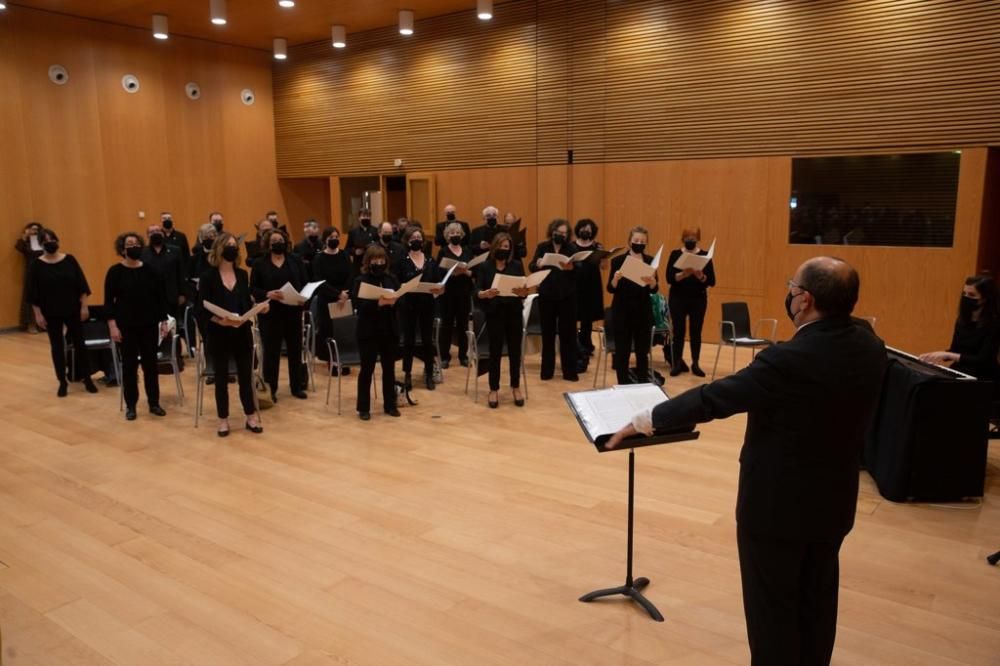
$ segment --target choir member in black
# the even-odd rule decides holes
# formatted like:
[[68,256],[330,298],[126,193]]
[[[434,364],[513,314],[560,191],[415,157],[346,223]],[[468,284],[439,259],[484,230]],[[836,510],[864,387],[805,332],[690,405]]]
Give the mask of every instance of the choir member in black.
[[449,204],[444,207],[445,220],[437,223],[435,230],[435,236],[434,243],[441,248],[446,248],[448,244],[446,229],[450,224],[455,223],[459,224],[462,231],[462,246],[467,244],[470,231],[469,225],[465,222],[457,219],[456,212],[456,208],[453,204]]
[[509,234],[501,232],[494,236],[489,258],[477,268],[477,299],[486,316],[486,325],[489,342],[489,392],[488,403],[491,408],[497,408],[499,401],[500,374],[503,349],[506,342],[509,360],[510,384],[515,405],[519,407],[524,406],[524,399],[520,389],[523,323],[523,300],[531,290],[524,288],[514,289],[515,296],[499,296],[499,289],[491,288],[496,274],[524,276],[524,268],[520,261],[512,258],[512,240]]
[[671,369],[670,376],[676,376],[689,369],[682,356],[688,318],[690,322],[690,345],[692,361],[690,371],[696,376],[704,378],[705,374],[699,365],[702,331],[707,305],[707,289],[715,285],[716,281],[713,261],[709,261],[703,271],[690,269],[676,270],[673,265],[685,253],[704,255],[708,252],[698,247],[700,236],[700,228],[683,229],[682,236],[683,247],[672,251],[669,257],[666,270],[667,281],[670,285],[668,302],[673,330]]
[[255,224],[254,238],[246,241],[247,263],[249,268],[252,268],[260,258],[267,255],[266,245],[267,243],[266,239],[273,230],[277,228],[269,218],[265,217]]
[[521,219],[511,212],[507,212],[498,222],[498,230],[506,232],[510,234],[514,243],[513,258],[519,260],[526,258],[528,253],[524,234],[518,229]]
[[[602,264],[588,259],[577,264],[577,315],[579,322],[579,344],[588,357],[596,350],[593,341],[593,322],[604,320],[603,282],[600,269]],[[574,227],[575,243],[579,251],[594,251],[603,249],[602,245],[596,241],[598,226],[593,220],[585,218],[578,221]]]
[[44,253],[40,244],[39,236],[42,226],[36,222],[32,222],[25,226],[21,237],[15,242],[15,248],[24,258],[23,281],[22,295],[19,324],[22,330],[33,330],[35,326],[34,318],[28,296],[28,277],[31,263]]
[[[340,248],[340,233],[335,227],[326,227],[322,236],[324,248],[311,262],[312,281],[324,281],[316,290],[318,327],[317,336],[317,356],[324,360],[329,360],[325,341],[331,336],[331,322],[328,305],[332,303],[345,303],[349,300],[352,277],[352,267],[345,251]],[[334,368],[333,373],[342,372],[348,375],[349,368]]]
[[567,260],[556,267],[538,265],[546,253],[562,254],[568,257],[576,252],[576,247],[570,239],[569,223],[563,219],[555,219],[549,224],[547,232],[548,240],[538,244],[529,268],[534,272],[550,268],[550,273],[538,288],[538,302],[542,335],[541,356],[541,380],[553,379],[555,368],[555,339],[558,333],[560,362],[563,379],[570,381],[578,381],[576,345],[577,292],[576,268],[573,262]]
[[186,301],[185,293],[186,281],[185,263],[181,259],[179,251],[167,243],[162,229],[158,223],[148,226],[147,235],[149,245],[143,249],[141,260],[146,265],[156,271],[164,285],[164,289],[167,301],[168,313],[176,317],[180,316],[179,309]]
[[134,232],[125,232],[115,240],[115,249],[123,259],[110,267],[106,275],[104,287],[104,307],[112,340],[121,345],[122,383],[127,420],[135,420],[138,397],[138,368],[141,360],[145,391],[150,413],[164,417],[166,413],[159,403],[159,393],[157,351],[160,339],[168,334],[167,306],[163,283],[156,272],[141,261],[144,243],[141,236]]
[[388,256],[380,245],[374,244],[365,251],[359,275],[354,280],[350,297],[358,313],[357,340],[361,358],[361,365],[358,380],[356,407],[361,420],[370,420],[370,392],[376,361],[380,359],[382,371],[382,390],[385,414],[398,418],[400,414],[396,406],[395,381],[395,360],[399,342],[399,330],[395,310],[396,296],[383,296],[378,299],[362,299],[359,295],[361,284],[365,283],[382,288],[398,290],[400,282],[388,269]]
[[499,210],[494,206],[488,206],[482,212],[483,220],[483,224],[471,230],[469,237],[469,246],[475,255],[479,255],[489,251],[496,234],[500,231],[498,228],[498,222]]
[[995,281],[991,276],[980,275],[967,278],[964,285],[951,343],[948,350],[923,354],[920,358],[925,362],[937,364],[948,364],[953,369],[984,380],[994,381],[994,395],[1000,395],[1000,366],[997,361],[1000,350],[1000,312],[998,308],[998,289]]
[[213,211],[209,216],[209,221],[215,228],[217,233],[221,233],[224,228],[224,218],[221,212]]
[[370,210],[362,208],[358,214],[358,225],[348,232],[347,250],[353,262],[355,275],[360,272],[365,252],[368,246],[378,242],[379,238],[378,229],[372,226]]
[[[252,371],[253,357],[253,339],[250,321],[234,321],[213,315],[204,308],[204,303],[209,302],[230,312],[242,314],[253,308],[248,274],[240,266],[239,243],[234,235],[227,233],[220,233],[209,255],[210,268],[200,277],[198,307],[201,329],[204,333],[207,355],[217,372],[225,373],[231,358],[236,366],[240,400],[246,419],[245,426],[247,430],[258,434],[263,431],[255,405]],[[218,421],[217,433],[221,438],[229,435],[229,401],[227,381],[214,381]]]
[[[423,361],[425,385],[428,390],[435,390],[433,374],[435,354],[433,346],[433,324],[436,295],[443,293],[444,289],[440,287],[431,287],[431,294],[419,293],[405,294],[400,304],[403,332],[403,360],[404,382],[407,389],[413,388],[411,375],[414,355],[419,354]],[[416,226],[410,226],[403,232],[403,242],[409,251],[400,259],[397,275],[401,283],[405,283],[419,275],[422,282],[437,283],[442,279],[436,261],[424,252],[424,238],[422,230]],[[421,348],[416,350],[416,336],[419,329],[421,340]]]
[[306,378],[302,360],[303,329],[302,324],[302,306],[284,303],[284,296],[280,290],[288,282],[295,290],[301,290],[308,281],[304,264],[299,258],[288,252],[288,238],[284,231],[275,228],[264,238],[267,254],[263,256],[253,265],[250,283],[254,300],[259,303],[271,299],[269,312],[259,317],[259,322],[263,352],[263,378],[270,388],[272,400],[276,402],[280,361],[283,341],[287,352],[290,393],[298,399],[307,399],[307,394],[304,389]]
[[182,265],[182,274],[185,278],[189,273],[189,262],[191,254],[191,249],[186,234],[176,228],[172,215],[168,210],[160,213],[160,225],[164,234],[165,242],[176,249],[181,257]]
[[[443,369],[449,367],[451,356],[451,341],[457,329],[458,335],[458,358],[463,368],[468,366],[468,343],[465,333],[467,329],[472,305],[472,294],[474,285],[472,273],[468,268],[456,267],[449,280],[445,292],[439,298],[441,314],[441,327],[439,333],[439,350]],[[442,260],[447,259],[465,263],[474,258],[474,254],[466,243],[466,235],[461,225],[457,222],[452,222],[443,230],[447,245],[441,249],[438,258],[438,264],[442,273],[446,273],[448,269],[441,266]]]
[[646,382],[649,371],[649,356],[653,315],[649,295],[659,290],[657,276],[644,278],[645,286],[639,285],[623,276],[621,270],[628,255],[650,265],[652,257],[645,254],[648,240],[648,232],[644,227],[636,226],[629,233],[629,252],[613,258],[611,262],[611,271],[607,288],[613,295],[611,309],[614,341],[615,345],[614,366],[619,384],[630,384],[629,359],[631,352],[635,351],[638,382]]
[[64,328],[68,339],[75,349],[75,377],[82,377],[86,391],[96,393],[97,389],[90,377],[91,371],[83,339],[81,322],[88,320],[89,312],[86,301],[91,292],[88,283],[78,262],[73,256],[59,251],[59,239],[53,230],[43,229],[38,234],[44,253],[33,261],[29,271],[28,294],[38,328],[48,333],[54,369],[59,383],[57,395],[63,398],[67,393],[67,385]]
[[295,245],[294,254],[304,261],[308,269],[315,255],[323,251],[324,248],[319,225],[314,219],[309,219],[303,224],[304,239]]
[[195,292],[197,291],[197,281],[205,271],[211,267],[209,263],[209,257],[218,233],[213,224],[207,223],[199,227],[198,238],[198,243],[192,249],[192,254],[189,266],[189,273],[188,278],[194,284]]
[[395,240],[395,232],[392,224],[388,222],[383,222],[379,228],[379,237],[377,242],[387,254],[388,258],[389,271],[397,275],[398,278],[400,263],[408,250],[402,243]]

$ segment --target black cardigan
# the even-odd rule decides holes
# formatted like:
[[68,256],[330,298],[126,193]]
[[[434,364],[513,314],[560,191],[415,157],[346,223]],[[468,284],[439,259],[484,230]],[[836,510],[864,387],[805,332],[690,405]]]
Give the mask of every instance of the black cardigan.
[[200,276],[198,288],[198,299],[196,310],[202,333],[206,334],[211,328],[219,325],[211,322],[212,314],[204,308],[204,302],[208,301],[220,307],[229,309],[237,314],[242,315],[253,307],[249,282],[249,277],[246,271],[240,268],[235,268],[236,282],[233,291],[228,290],[223,283],[219,269],[215,267],[211,267]]
[[350,294],[352,303],[358,313],[357,332],[358,340],[368,340],[380,338],[386,336],[398,340],[399,336],[399,329],[394,305],[390,306],[380,306],[378,300],[358,298],[359,286],[364,282],[383,288],[398,290],[400,286],[398,279],[390,273],[386,273],[381,277],[377,278],[369,274],[360,274],[354,280]]

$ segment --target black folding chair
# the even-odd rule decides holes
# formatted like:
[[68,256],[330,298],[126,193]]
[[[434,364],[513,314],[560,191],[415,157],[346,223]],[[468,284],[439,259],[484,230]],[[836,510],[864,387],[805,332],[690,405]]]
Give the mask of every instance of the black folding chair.
[[[741,348],[751,348],[755,357],[757,349],[766,347],[773,344],[776,333],[777,319],[759,319],[751,330],[749,309],[747,303],[743,302],[722,303],[722,320],[720,324],[720,341],[717,347],[717,355],[713,366],[712,379],[714,380],[721,350],[723,346],[731,346],[733,355],[733,372],[736,372],[736,349]],[[771,324],[770,337],[762,337],[757,335],[761,325],[767,322]]]

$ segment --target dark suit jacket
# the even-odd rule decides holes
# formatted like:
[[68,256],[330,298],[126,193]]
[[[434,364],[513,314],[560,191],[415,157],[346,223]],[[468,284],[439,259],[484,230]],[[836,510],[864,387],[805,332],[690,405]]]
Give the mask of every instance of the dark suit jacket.
[[831,541],[842,538],[853,528],[858,490],[859,462],[866,432],[877,407],[887,360],[883,343],[868,330],[845,317],[823,319],[802,327],[790,341],[765,348],[747,368],[733,375],[696,388],[657,406],[653,411],[653,425],[658,430],[749,412],[742,451],[736,517],[741,528],[771,537],[804,541]]

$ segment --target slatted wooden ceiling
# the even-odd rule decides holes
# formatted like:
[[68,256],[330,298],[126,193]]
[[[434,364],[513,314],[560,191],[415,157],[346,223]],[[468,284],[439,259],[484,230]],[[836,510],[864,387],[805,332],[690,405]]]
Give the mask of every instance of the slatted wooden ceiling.
[[401,157],[409,170],[564,163],[571,148],[576,162],[831,152],[980,145],[1000,143],[1000,3],[975,0],[877,0],[693,1],[515,0],[486,25],[460,13],[421,21],[414,38],[402,41],[392,28],[357,36],[345,52],[335,52],[324,43],[292,50],[290,61],[275,68],[276,124],[280,174],[287,176],[381,172]]

